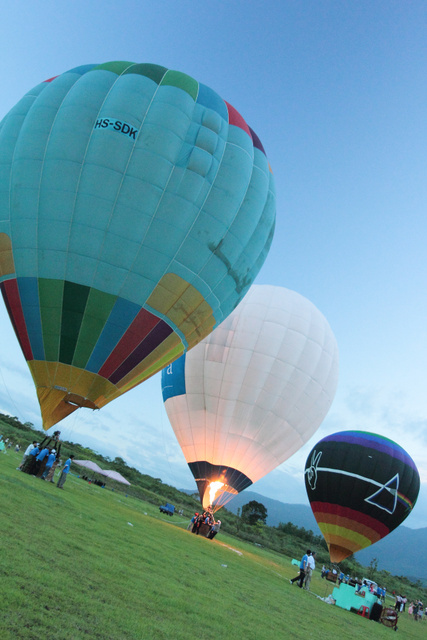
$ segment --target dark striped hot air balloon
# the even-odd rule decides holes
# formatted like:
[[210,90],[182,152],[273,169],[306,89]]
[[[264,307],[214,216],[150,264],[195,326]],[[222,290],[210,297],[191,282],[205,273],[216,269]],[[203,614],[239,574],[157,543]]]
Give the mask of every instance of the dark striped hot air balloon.
[[0,122],[0,286],[12,323],[35,382],[45,429],[50,427],[80,406],[98,409],[149,377],[195,345],[229,314],[248,290],[265,259],[271,243],[275,218],[274,182],[262,144],[240,114],[211,89],[183,73],[152,64],[111,62],[75,68],[36,86]]
[[380,435],[361,431],[344,431],[326,437],[316,444],[308,456],[305,468],[305,484],[311,508],[329,548],[331,561],[337,563],[354,553],[378,541],[400,525],[413,509],[418,496],[420,481],[418,471],[412,459],[398,444]]

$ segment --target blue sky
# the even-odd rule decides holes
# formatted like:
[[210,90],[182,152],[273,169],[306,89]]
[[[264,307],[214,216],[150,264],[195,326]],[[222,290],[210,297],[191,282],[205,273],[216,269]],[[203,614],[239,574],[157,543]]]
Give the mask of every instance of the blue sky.
[[[256,283],[286,286],[309,298],[326,316],[336,336],[340,352],[340,380],[334,404],[319,431],[295,456],[252,488],[284,502],[307,502],[301,473],[309,450],[322,436],[345,429],[370,430],[394,439],[410,453],[418,467],[423,481],[419,503],[405,524],[415,527],[427,526],[427,308],[426,275],[427,203],[426,172],[427,48],[425,44],[427,5],[420,1],[332,1],[212,2],[78,1],[48,0],[42,4],[19,0],[10,4],[0,24],[0,53],[3,61],[0,119],[26,92],[41,81],[78,65],[116,60],[156,63],[185,72],[211,87],[238,109],[261,138],[275,176],[277,196],[277,226],[272,248]],[[97,413],[79,411],[61,423],[63,437],[81,442],[112,457],[118,455],[141,470],[183,488],[195,486],[162,407],[160,380],[158,375]],[[32,380],[2,305],[0,312],[0,410],[40,426],[41,420]]]

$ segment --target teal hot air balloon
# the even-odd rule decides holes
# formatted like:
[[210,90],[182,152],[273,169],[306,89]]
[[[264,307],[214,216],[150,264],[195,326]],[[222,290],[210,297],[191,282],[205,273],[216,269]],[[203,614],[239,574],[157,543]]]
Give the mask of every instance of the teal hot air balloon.
[[80,406],[99,408],[152,375],[200,341],[233,310],[248,289],[264,261],[272,239],[275,216],[274,182],[262,144],[239,113],[214,91],[185,74],[156,65],[112,62],[76,68],[36,86],[9,112],[0,124],[0,287],[13,325],[35,383],[46,429]]
[[318,442],[308,456],[305,468],[305,479],[306,489],[313,513],[328,545],[331,561],[337,563],[354,553],[378,541],[400,525],[413,509],[419,493],[420,479],[415,463],[402,447],[388,438],[372,433],[360,431],[344,431],[327,436]]

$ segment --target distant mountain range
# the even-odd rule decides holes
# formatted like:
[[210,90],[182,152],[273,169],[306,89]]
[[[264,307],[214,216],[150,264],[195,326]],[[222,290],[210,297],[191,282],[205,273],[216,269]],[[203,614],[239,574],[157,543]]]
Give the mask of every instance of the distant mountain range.
[[281,523],[291,522],[300,527],[311,530],[317,535],[321,535],[321,532],[313,515],[311,508],[305,505],[284,503],[280,501],[263,496],[255,492],[245,490],[244,492],[238,494],[226,504],[226,508],[233,513],[237,515],[237,510],[251,501],[256,501],[261,503],[267,508],[267,524],[270,526],[277,526]]
[[[355,554],[356,559],[365,566],[369,565],[372,559],[376,558],[378,562],[378,569],[385,569],[393,575],[405,576],[414,581],[419,580],[427,586],[427,557],[423,552],[427,535],[427,528],[413,529],[401,525],[387,536],[373,545]],[[262,503],[267,509],[267,524],[271,526],[277,526],[281,523],[291,522],[300,527],[311,530],[317,535],[322,535],[309,505],[283,503],[250,491],[244,491],[236,496],[226,505],[227,509],[236,514],[238,509],[253,500]]]

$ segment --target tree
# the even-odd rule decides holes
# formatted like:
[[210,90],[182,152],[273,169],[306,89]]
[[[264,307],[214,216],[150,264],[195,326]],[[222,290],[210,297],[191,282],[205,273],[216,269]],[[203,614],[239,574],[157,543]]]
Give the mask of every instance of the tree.
[[259,521],[266,525],[267,513],[267,509],[263,504],[256,501],[251,501],[242,507],[242,514],[241,516],[243,521],[250,525],[255,525]]
[[376,558],[372,558],[367,571],[367,577],[370,579],[374,579],[375,574],[377,571],[378,563],[378,559]]

